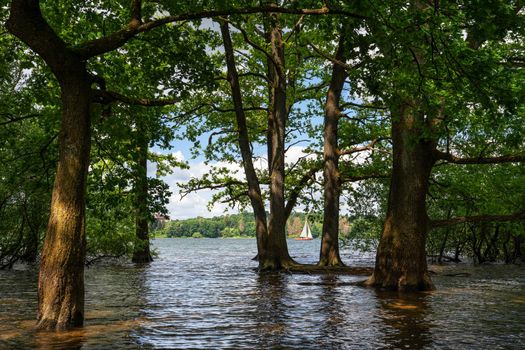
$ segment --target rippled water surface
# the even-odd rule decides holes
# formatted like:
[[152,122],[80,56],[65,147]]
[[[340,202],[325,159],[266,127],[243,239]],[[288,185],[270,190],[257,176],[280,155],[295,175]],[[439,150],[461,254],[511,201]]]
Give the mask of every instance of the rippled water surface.
[[[161,239],[154,241],[160,256],[149,266],[96,266],[86,270],[86,325],[83,329],[62,333],[36,332],[32,330],[36,306],[36,271],[30,269],[0,270],[0,349],[264,349],[525,349],[525,268],[521,266],[494,266],[472,267],[464,265],[432,268],[440,274],[433,278],[438,291],[409,295],[381,292],[350,285],[364,277],[304,275],[258,275],[252,270],[257,264],[250,260],[256,253],[255,241],[246,239]],[[289,241],[290,252],[299,262],[315,262],[319,247],[319,240],[309,241]],[[343,259],[350,265],[373,266],[373,256],[342,251]],[[449,277],[442,275],[468,271],[470,277]]]

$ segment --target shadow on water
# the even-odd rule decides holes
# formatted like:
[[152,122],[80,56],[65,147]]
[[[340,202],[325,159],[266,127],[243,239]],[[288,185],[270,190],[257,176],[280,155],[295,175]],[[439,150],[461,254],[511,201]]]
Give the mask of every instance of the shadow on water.
[[[11,288],[0,288],[0,349],[29,349],[48,350],[137,348],[136,342],[131,335],[146,322],[140,316],[139,311],[144,303],[143,291],[144,275],[147,267],[125,266],[102,266],[86,269],[86,311],[84,327],[60,332],[44,331],[35,329],[36,321],[34,317],[37,305],[36,284],[37,273],[33,271],[23,274],[15,271],[5,272],[0,280],[21,286],[23,291]],[[8,287],[7,283],[2,287]],[[16,276],[17,280],[12,279]]]
[[403,293],[388,291],[375,291],[378,305],[377,312],[378,317],[384,324],[382,340],[384,349],[421,349],[429,347],[433,344],[431,329],[431,325],[428,316],[432,314],[432,309],[429,303],[430,293]]
[[289,324],[290,320],[287,316],[287,310],[286,299],[288,296],[288,289],[287,282],[288,276],[276,273],[277,274],[266,274],[258,275],[256,279],[256,292],[259,296],[253,300],[255,308],[252,316],[254,319],[258,342],[261,348],[278,348],[284,346],[284,339],[289,331]]
[[[337,336],[344,333],[343,326],[345,320],[345,316],[338,301],[341,297],[341,288],[338,287],[339,283],[339,277],[332,275],[321,275],[320,278],[322,287],[321,289],[319,310],[321,310],[320,319],[320,337],[321,343],[327,339],[337,339]],[[323,344],[326,346],[329,344]]]
[[86,332],[83,328],[78,330],[74,330],[63,332],[58,333],[52,332],[35,332],[34,337],[35,349],[42,350],[70,350],[78,350],[82,349],[82,347],[86,340]]

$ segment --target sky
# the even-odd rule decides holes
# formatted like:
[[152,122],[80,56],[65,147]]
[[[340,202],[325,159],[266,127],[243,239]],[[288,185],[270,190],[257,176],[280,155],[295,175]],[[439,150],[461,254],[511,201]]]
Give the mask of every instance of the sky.
[[[194,178],[199,178],[211,171],[214,166],[223,166],[238,171],[239,180],[245,180],[244,172],[240,163],[232,164],[213,162],[206,163],[203,155],[194,156],[192,153],[193,143],[187,140],[177,140],[172,142],[170,150],[151,149],[153,152],[166,153],[171,153],[180,161],[186,161],[190,169],[174,169],[171,174],[161,177],[169,186],[172,193],[167,207],[170,219],[174,220],[198,217],[211,217],[223,215],[227,213],[236,213],[240,210],[236,208],[230,209],[228,205],[219,203],[209,208],[208,204],[213,196],[219,190],[201,190],[181,197],[180,188],[176,183],[185,183]],[[314,141],[296,130],[297,140],[303,140],[303,142],[289,147],[285,159],[286,163],[294,163],[300,158],[305,156],[304,149]],[[267,146],[259,144],[253,144],[255,154],[264,156]],[[324,122],[321,114],[312,118],[311,122],[316,125],[320,125]],[[268,166],[265,161],[258,160],[254,164],[256,168],[264,169]],[[202,146],[208,143],[209,132],[198,138]],[[150,164],[148,171],[150,177],[155,175],[156,168],[154,164]],[[307,105],[304,101],[295,107],[299,113]],[[304,211],[305,207],[299,203],[296,207],[295,211]],[[341,201],[341,212],[347,208],[345,201]],[[322,193],[314,193],[313,196],[320,199]],[[185,134],[182,129],[178,134]]]
[[[237,170],[239,175],[239,179],[244,180],[244,173],[242,168],[242,164],[231,164],[212,162],[206,163],[203,156],[198,156],[193,159],[191,150],[193,146],[191,142],[184,140],[177,140],[172,143],[172,148],[168,151],[153,149],[154,152],[171,152],[178,160],[187,162],[190,169],[174,169],[172,174],[162,177],[162,178],[169,186],[172,193],[169,204],[166,206],[171,220],[183,219],[201,216],[202,217],[210,217],[222,215],[226,213],[238,213],[238,208],[231,209],[225,204],[215,204],[212,208],[207,205],[212,197],[219,190],[203,190],[183,196],[181,196],[179,187],[176,183],[184,183],[193,178],[198,178],[210,172],[214,166],[226,166],[233,170]],[[301,134],[299,138],[307,141],[290,147],[286,154],[286,163],[294,163],[301,157],[305,156],[303,151],[311,140]],[[217,23],[205,18],[201,25],[202,28],[211,28],[219,32]],[[307,109],[307,100],[293,106],[297,113],[301,113],[301,109]],[[266,152],[266,146],[254,144],[254,152],[260,155]],[[322,124],[322,117],[320,115],[310,120],[314,124]],[[208,134],[200,136],[201,144],[204,145],[208,142]],[[268,166],[264,162],[258,161],[254,165],[258,168],[265,168]],[[149,176],[155,175],[155,168],[154,164],[150,164],[149,169]],[[296,205],[296,210],[303,211],[305,206]],[[313,78],[310,83],[315,84],[320,82]],[[314,195],[321,197],[320,192]],[[232,32],[237,29],[231,28]],[[222,47],[218,49],[222,52]]]
[[[226,166],[233,170],[237,170],[240,180],[244,178],[243,172],[241,164],[230,164],[222,162],[212,162],[206,164],[203,157],[198,157],[195,159],[191,159],[191,151],[192,143],[185,141],[178,141],[173,144],[172,153],[179,161],[187,161],[190,169],[173,169],[172,173],[166,176],[161,177],[169,186],[172,193],[169,204],[167,206],[169,216],[171,220],[191,218],[200,216],[205,217],[210,217],[222,215],[226,213],[237,213],[238,209],[229,209],[227,205],[223,204],[217,204],[208,210],[208,203],[216,191],[210,190],[202,190],[182,197],[180,193],[180,189],[177,183],[184,183],[188,181],[192,178],[198,178],[211,171],[213,166]],[[292,146],[288,151],[286,157],[286,162],[295,162],[300,157],[304,156],[304,146]],[[156,169],[155,164],[150,163],[148,167],[148,172],[149,176],[154,176]],[[254,165],[259,168],[267,167],[265,161],[260,161]]]

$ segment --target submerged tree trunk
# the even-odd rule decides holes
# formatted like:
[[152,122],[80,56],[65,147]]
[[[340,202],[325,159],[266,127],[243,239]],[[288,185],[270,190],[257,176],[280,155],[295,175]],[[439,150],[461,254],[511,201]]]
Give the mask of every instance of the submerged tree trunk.
[[84,227],[85,215],[85,196],[90,147],[90,125],[91,81],[83,61],[69,49],[67,45],[56,35],[42,17],[38,1],[14,0],[11,4],[10,17],[6,24],[9,31],[19,38],[43,58],[60,83],[62,106],[62,117],[59,141],[59,157],[52,195],[50,215],[42,253],[38,285],[38,322],[37,327],[45,329],[64,329],[82,325],[84,317],[84,283],[85,235]]
[[392,111],[393,166],[386,218],[376,257],[375,270],[366,284],[382,288],[405,291],[410,290],[428,290],[434,288],[428,273],[425,248],[426,236],[429,222],[426,210],[426,195],[428,187],[428,180],[434,162],[432,153],[433,143],[422,138],[421,130],[424,126],[423,117],[406,101],[398,109]]
[[[339,102],[344,84],[347,74],[344,67],[339,64],[334,63],[331,80],[327,96],[325,108],[324,137],[324,212],[322,234],[322,238],[318,265],[323,266],[343,266],[339,252],[339,212],[340,192],[341,182],[338,163],[339,162],[338,145],[338,123],[340,116]],[[340,62],[345,62],[345,33],[342,29],[339,45],[336,54],[336,60]]]
[[137,263],[147,263],[153,261],[150,251],[149,229],[148,193],[147,163],[148,153],[148,137],[142,121],[137,121],[137,137],[136,160],[137,160],[135,172],[135,199],[136,231],[136,236],[138,243],[134,248],[132,262]]

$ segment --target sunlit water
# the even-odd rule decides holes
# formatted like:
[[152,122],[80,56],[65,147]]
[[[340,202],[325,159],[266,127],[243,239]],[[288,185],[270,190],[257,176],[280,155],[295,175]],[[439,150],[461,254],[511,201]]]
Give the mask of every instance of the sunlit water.
[[[304,275],[259,275],[253,271],[257,264],[250,259],[256,254],[255,240],[246,239],[161,239],[154,242],[160,256],[151,265],[144,267],[114,265],[96,266],[86,270],[86,326],[78,330],[62,333],[36,332],[32,330],[36,306],[36,270],[19,269],[0,272],[0,349],[303,349],[525,349],[525,270],[523,266],[494,266],[472,267],[464,265],[432,268],[440,273],[470,272],[470,277],[433,276],[438,291],[408,295],[380,292],[355,286],[348,282],[359,281],[364,277]],[[289,241],[289,250],[299,262],[315,262],[318,254],[319,240],[309,241]],[[373,256],[342,250],[343,258],[348,265],[373,266]]]

